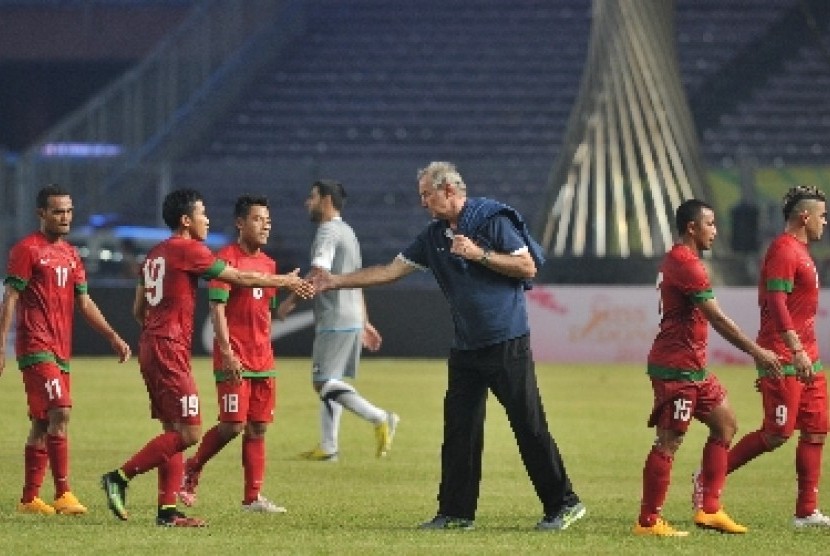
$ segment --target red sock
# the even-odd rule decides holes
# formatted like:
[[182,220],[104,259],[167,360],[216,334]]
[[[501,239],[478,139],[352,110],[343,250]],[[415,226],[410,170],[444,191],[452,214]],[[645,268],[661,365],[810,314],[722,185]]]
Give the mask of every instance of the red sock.
[[170,431],[161,434],[150,441],[138,452],[131,457],[121,468],[124,475],[127,479],[131,479],[137,475],[144,473],[154,468],[156,468],[177,453],[185,449],[185,445],[180,434],[174,431]]
[[673,461],[673,457],[653,447],[646,460],[643,470],[643,493],[639,521],[640,525],[648,527],[653,525],[659,516],[666,497],[671,478],[671,473]]
[[158,466],[158,505],[159,507],[176,505],[177,492],[181,486],[184,473],[184,459],[183,452],[180,451],[174,454]]
[[708,438],[703,450],[700,479],[703,493],[702,506],[703,511],[707,513],[716,513],[720,508],[720,496],[725,483],[729,449],[729,444],[721,439]]
[[54,482],[55,488],[55,499],[60,498],[65,492],[70,491],[68,477],[68,440],[66,436],[59,436],[48,434],[46,438],[46,448]]
[[249,504],[258,498],[261,487],[263,482],[265,469],[265,441],[264,437],[252,438],[244,434],[242,442],[242,459],[244,471],[244,498],[243,503]]
[[47,470],[48,460],[48,456],[46,448],[26,444],[24,451],[24,485],[22,495],[20,501],[24,503],[31,502],[38,494]]
[[204,465],[226,445],[233,439],[231,438],[223,439],[219,431],[218,424],[204,434],[200,443],[197,451],[193,456],[188,459],[188,470],[194,473],[200,473]]
[[757,430],[746,435],[735,445],[731,449],[728,454],[727,474],[731,473],[761,454],[770,451],[770,447],[765,443],[763,435],[761,431]]
[[811,443],[799,439],[796,450],[796,468],[798,483],[798,490],[795,513],[796,517],[805,517],[811,515],[817,507],[818,487],[821,471],[823,444]]

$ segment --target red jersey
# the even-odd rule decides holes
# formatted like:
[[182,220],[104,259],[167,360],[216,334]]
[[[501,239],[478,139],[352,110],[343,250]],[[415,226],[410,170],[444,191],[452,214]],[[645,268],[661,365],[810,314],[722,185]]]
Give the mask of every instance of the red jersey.
[[772,292],[787,292],[786,306],[791,318],[794,329],[811,361],[818,361],[819,353],[815,331],[815,320],[818,308],[819,290],[819,280],[816,268],[807,246],[788,233],[780,234],[772,243],[767,250],[761,270],[759,284],[760,330],[756,341],[759,345],[775,352],[783,362],[791,362],[793,355],[782,339],[780,326],[772,319],[767,301],[768,294]]
[[648,356],[648,374],[656,378],[671,380],[702,380],[706,374],[706,354],[708,338],[708,321],[698,305],[702,302],[714,298],[707,272],[699,257],[686,245],[676,244],[667,254],[661,264],[657,285],[660,292],[660,309],[661,315],[660,328]]
[[40,361],[55,360],[66,372],[71,354],[73,320],[75,295],[87,293],[86,275],[82,262],[74,247],[62,239],[50,243],[42,232],[38,231],[27,236],[14,245],[10,251],[5,282],[20,292],[17,308],[17,320],[15,349],[20,369]]
[[174,236],[151,248],[142,266],[141,282],[146,290],[145,295],[148,307],[144,322],[143,335],[161,336],[180,342],[189,349],[192,343],[193,323],[198,278],[212,279],[219,275],[226,265],[224,261],[217,259],[203,243],[196,240]]
[[[273,351],[271,345],[271,309],[276,307],[277,288],[254,288],[234,286],[217,280],[212,280],[209,285],[209,297],[211,301],[225,303],[225,314],[229,331],[230,343],[234,353],[240,360],[245,370],[261,373],[272,369],[274,365]],[[216,255],[232,266],[241,270],[254,271],[275,275],[278,267],[273,259],[261,251],[253,255],[244,252],[238,244],[231,244],[221,249]],[[222,370],[222,362],[217,342],[214,338],[213,361],[215,370]]]

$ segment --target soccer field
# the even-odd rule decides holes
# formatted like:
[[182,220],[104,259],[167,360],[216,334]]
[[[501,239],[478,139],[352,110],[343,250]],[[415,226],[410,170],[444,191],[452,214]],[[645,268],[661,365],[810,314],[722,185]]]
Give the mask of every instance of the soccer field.
[[[483,480],[475,531],[419,531],[417,525],[435,514],[442,425],[441,410],[446,374],[444,360],[365,359],[356,385],[369,399],[400,414],[402,420],[389,458],[375,459],[372,427],[344,412],[339,463],[302,462],[296,455],[317,441],[317,403],[309,384],[308,359],[281,359],[277,415],[268,435],[268,462],[264,494],[289,508],[286,515],[253,515],[240,512],[242,474],[238,439],[206,466],[200,484],[198,505],[190,512],[208,520],[208,529],[167,530],[154,526],[156,480],[155,471],[134,479],[127,494],[131,520],[121,523],[108,512],[98,483],[101,473],[113,469],[158,432],[158,424],[148,418],[146,394],[134,359],[122,367],[110,359],[73,359],[73,413],[71,427],[71,479],[73,490],[90,511],[85,517],[43,517],[15,514],[22,478],[22,449],[28,429],[22,383],[15,368],[8,368],[0,381],[0,403],[4,409],[0,430],[0,554],[54,553],[77,554],[224,554],[235,551],[251,554],[379,554],[492,554],[519,553],[662,554],[818,554],[827,552],[830,531],[794,531],[790,525],[795,493],[794,442],[755,461],[729,478],[724,498],[725,508],[751,531],[743,537],[696,530],[686,539],[638,538],[629,532],[638,513],[642,465],[653,436],[644,424],[651,402],[651,389],[641,366],[577,366],[539,365],[538,374],[548,418],[576,489],[588,509],[587,517],[562,534],[532,530],[542,511],[522,466],[515,443],[500,406],[491,398],[486,429]],[[679,528],[692,528],[689,477],[699,462],[706,427],[696,422],[677,456],[665,516]],[[739,418],[740,435],[760,423],[760,404],[750,368],[717,368]],[[197,359],[194,364],[201,389],[205,426],[211,426],[217,413],[208,360]],[[51,475],[47,475],[41,497],[52,500]]]

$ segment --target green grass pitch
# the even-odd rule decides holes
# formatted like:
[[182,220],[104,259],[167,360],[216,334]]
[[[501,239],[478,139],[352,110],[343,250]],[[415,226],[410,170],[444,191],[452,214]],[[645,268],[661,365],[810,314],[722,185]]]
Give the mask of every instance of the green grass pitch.
[[[210,521],[207,529],[181,530],[164,529],[154,526],[156,472],[135,478],[129,490],[130,521],[120,522],[109,513],[98,485],[100,474],[117,466],[158,431],[158,424],[148,419],[146,394],[134,360],[120,367],[111,359],[76,358],[73,362],[73,395],[75,402],[71,427],[71,478],[73,490],[91,511],[84,517],[41,517],[15,514],[22,479],[22,449],[28,427],[22,385],[16,368],[8,368],[0,379],[0,553],[129,554],[377,554],[504,554],[508,553],[615,554],[817,554],[827,552],[830,530],[795,531],[789,526],[795,498],[794,441],[730,476],[723,499],[728,512],[751,529],[746,536],[728,536],[692,529],[689,476],[699,462],[706,427],[695,422],[678,455],[664,515],[676,526],[693,530],[686,539],[637,538],[630,533],[639,507],[642,465],[653,435],[644,425],[651,402],[651,391],[641,365],[538,365],[538,376],[548,418],[575,486],[589,510],[586,518],[562,534],[532,530],[542,513],[520,461],[513,437],[500,406],[491,398],[486,429],[483,480],[475,531],[418,531],[416,525],[435,514],[446,369],[442,360],[393,360],[366,357],[356,386],[368,399],[398,412],[402,419],[391,455],[385,460],[375,460],[371,426],[344,412],[339,464],[300,461],[296,454],[313,446],[317,439],[317,404],[309,383],[308,359],[280,359],[278,409],[268,436],[268,464],[263,494],[287,506],[286,515],[251,515],[240,512],[242,474],[238,439],[206,466],[193,513]],[[741,435],[760,423],[760,404],[750,368],[717,368],[738,416]],[[206,358],[193,362],[201,390],[205,425],[210,427],[216,415],[215,395]],[[41,496],[50,501],[54,490],[48,473]]]

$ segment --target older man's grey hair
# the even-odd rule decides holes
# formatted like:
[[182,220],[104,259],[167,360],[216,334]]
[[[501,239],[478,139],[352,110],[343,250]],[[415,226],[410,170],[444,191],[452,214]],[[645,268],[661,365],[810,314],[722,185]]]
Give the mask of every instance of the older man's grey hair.
[[434,161],[418,171],[418,182],[425,176],[430,179],[433,188],[438,189],[447,184],[453,184],[459,191],[466,192],[466,186],[461,175],[457,170],[454,163],[443,161]]

